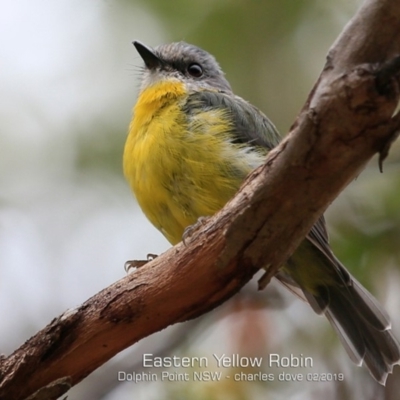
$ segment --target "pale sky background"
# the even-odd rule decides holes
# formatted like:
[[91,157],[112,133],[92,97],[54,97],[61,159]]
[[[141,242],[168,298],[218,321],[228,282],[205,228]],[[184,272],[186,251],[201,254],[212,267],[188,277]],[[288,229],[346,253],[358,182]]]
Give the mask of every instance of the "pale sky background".
[[[162,41],[162,31],[146,12],[135,6],[130,7],[130,14],[124,14],[122,9],[104,1],[17,1],[4,2],[0,16],[0,120],[1,124],[0,193],[0,308],[1,322],[2,351],[7,353],[20,344],[32,333],[67,308],[75,306],[125,274],[123,267],[125,261],[133,257],[143,257],[150,252],[161,252],[169,246],[139,212],[121,173],[113,175],[106,169],[94,171],[76,171],[79,142],[84,136],[92,148],[104,145],[92,130],[93,123],[109,126],[109,136],[125,134],[136,94],[138,58],[131,43],[144,29],[152,33],[148,37],[155,41]],[[21,329],[21,317],[30,328]]]

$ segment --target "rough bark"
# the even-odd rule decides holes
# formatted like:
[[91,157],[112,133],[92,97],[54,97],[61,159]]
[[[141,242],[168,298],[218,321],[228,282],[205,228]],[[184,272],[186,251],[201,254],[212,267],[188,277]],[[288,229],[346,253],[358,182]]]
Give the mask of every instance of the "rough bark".
[[[317,219],[345,186],[358,174],[373,155],[378,152],[384,157],[400,126],[400,117],[393,116],[398,100],[398,80],[400,45],[400,2],[396,0],[367,0],[330,50],[325,67],[288,136],[269,156],[266,163],[249,177],[235,198],[218,214],[202,223],[184,244],[179,244],[138,270],[98,293],[76,309],[69,310],[53,321],[8,357],[0,359],[0,399],[55,398],[77,383],[120,351],[141,339],[172,324],[194,318],[214,308],[233,295],[263,266],[267,266],[267,281],[290,255]],[[41,388],[41,392],[31,396]]]

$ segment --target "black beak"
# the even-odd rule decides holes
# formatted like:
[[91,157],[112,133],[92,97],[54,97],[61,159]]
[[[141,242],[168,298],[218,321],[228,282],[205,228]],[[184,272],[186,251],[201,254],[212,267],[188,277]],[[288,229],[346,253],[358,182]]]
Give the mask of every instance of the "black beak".
[[163,61],[156,55],[152,49],[137,41],[134,41],[133,44],[145,63],[146,67],[151,70],[158,68],[156,67],[160,67],[163,65]]

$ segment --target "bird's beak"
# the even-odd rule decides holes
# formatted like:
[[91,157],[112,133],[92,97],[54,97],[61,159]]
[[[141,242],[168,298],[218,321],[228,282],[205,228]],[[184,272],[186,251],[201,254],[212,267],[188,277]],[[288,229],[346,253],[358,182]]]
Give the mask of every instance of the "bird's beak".
[[133,44],[145,63],[146,67],[151,70],[161,66],[163,65],[163,61],[156,55],[152,49],[137,41],[134,41]]

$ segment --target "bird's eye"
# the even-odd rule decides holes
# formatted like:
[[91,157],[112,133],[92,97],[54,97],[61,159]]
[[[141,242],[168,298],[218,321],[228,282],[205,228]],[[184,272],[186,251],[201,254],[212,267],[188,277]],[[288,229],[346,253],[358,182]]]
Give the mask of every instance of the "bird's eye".
[[199,64],[193,63],[194,64],[190,64],[187,69],[188,73],[193,77],[198,78],[202,76],[203,74],[203,70],[201,66]]

